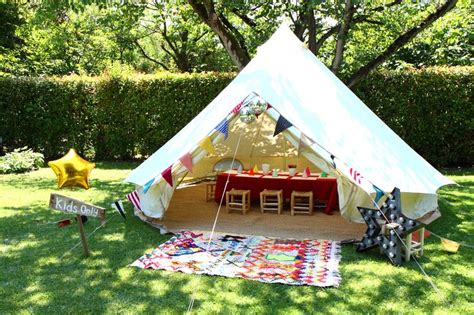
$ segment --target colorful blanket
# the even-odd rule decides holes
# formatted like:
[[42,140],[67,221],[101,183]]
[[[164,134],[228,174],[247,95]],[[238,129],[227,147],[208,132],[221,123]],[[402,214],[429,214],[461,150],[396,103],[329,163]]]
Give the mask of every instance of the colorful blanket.
[[179,271],[192,274],[202,274],[244,278],[269,283],[280,283],[292,285],[307,285],[323,287],[338,286],[341,280],[338,268],[340,257],[340,246],[338,242],[327,240],[301,240],[270,238],[261,236],[245,236],[214,233],[213,238],[209,241],[210,233],[204,232],[182,231],[169,240],[159,246],[149,254],[146,254],[135,261],[132,266],[173,271]]

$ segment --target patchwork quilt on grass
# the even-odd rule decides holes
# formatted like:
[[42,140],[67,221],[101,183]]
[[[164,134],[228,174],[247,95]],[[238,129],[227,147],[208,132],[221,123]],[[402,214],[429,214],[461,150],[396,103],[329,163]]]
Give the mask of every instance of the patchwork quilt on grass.
[[169,240],[156,248],[150,254],[146,254],[135,261],[132,265],[141,268],[148,268],[182,272],[192,274],[202,274],[244,278],[269,283],[280,283],[292,285],[307,285],[324,287],[337,286],[341,280],[338,268],[340,257],[340,246],[338,242],[329,240],[301,240],[272,238],[261,236],[246,236],[215,233],[209,243],[210,232],[181,231]]

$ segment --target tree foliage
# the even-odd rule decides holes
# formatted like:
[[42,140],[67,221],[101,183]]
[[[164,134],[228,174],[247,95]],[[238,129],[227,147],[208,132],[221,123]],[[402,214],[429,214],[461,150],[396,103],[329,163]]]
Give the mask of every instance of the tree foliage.
[[17,33],[17,29],[24,25],[25,21],[21,15],[17,5],[10,3],[0,3],[0,75],[7,73],[13,73],[19,71],[24,60],[24,55],[22,52],[22,46],[24,45],[24,41]]
[[[187,72],[236,70],[243,67],[281,23],[286,21],[301,40],[306,42],[309,49],[339,76],[349,82],[358,71],[371,70],[381,64],[389,68],[412,66],[417,67],[436,65],[471,65],[473,41],[469,0],[418,1],[398,0],[387,1],[333,0],[269,0],[156,0],[128,2],[76,1],[11,2],[0,4],[0,75],[62,75],[72,73],[96,74],[123,67],[149,73],[158,70]],[[419,26],[433,15],[420,36]],[[446,10],[440,11],[444,4]]]

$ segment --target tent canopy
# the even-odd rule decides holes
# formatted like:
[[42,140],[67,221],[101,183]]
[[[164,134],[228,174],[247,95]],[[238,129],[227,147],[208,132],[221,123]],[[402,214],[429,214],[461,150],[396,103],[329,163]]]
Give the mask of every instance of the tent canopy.
[[[303,133],[315,141],[311,148],[314,159],[309,156],[316,166],[324,170],[332,163],[329,155],[333,155],[347,167],[352,167],[384,191],[389,192],[396,186],[404,193],[410,193],[418,196],[412,208],[419,207],[418,215],[434,209],[438,206],[433,200],[439,187],[453,183],[434,168],[411,148],[378,117],[320,61],[301,43],[287,26],[282,26],[266,43],[259,48],[256,56],[220,94],[199,114],[185,127],[141,165],[130,173],[126,180],[141,187],[154,178],[160,177],[161,172],[178,161],[180,157],[189,152],[194,152],[199,141],[214,132],[216,127],[231,111],[240,102],[253,92],[273,106],[269,116],[276,120],[281,114],[296,127],[285,132],[287,140],[296,139]],[[344,200],[348,198],[362,202],[362,197],[354,199],[354,194],[348,190],[348,186],[358,185],[353,181],[347,181],[348,174],[342,170],[345,187],[338,186],[342,211]],[[371,192],[368,188],[362,186],[350,189]],[[430,197],[430,202],[424,202]],[[163,195],[162,191],[156,193]]]

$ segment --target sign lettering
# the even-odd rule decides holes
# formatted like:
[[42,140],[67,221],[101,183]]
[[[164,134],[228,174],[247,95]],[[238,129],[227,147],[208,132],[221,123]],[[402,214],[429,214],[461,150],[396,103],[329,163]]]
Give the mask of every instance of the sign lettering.
[[50,202],[49,207],[53,209],[72,214],[81,215],[100,218],[101,220],[105,220],[105,208],[100,207],[90,204],[88,204],[82,201],[68,197],[53,193],[52,193],[50,197]]

